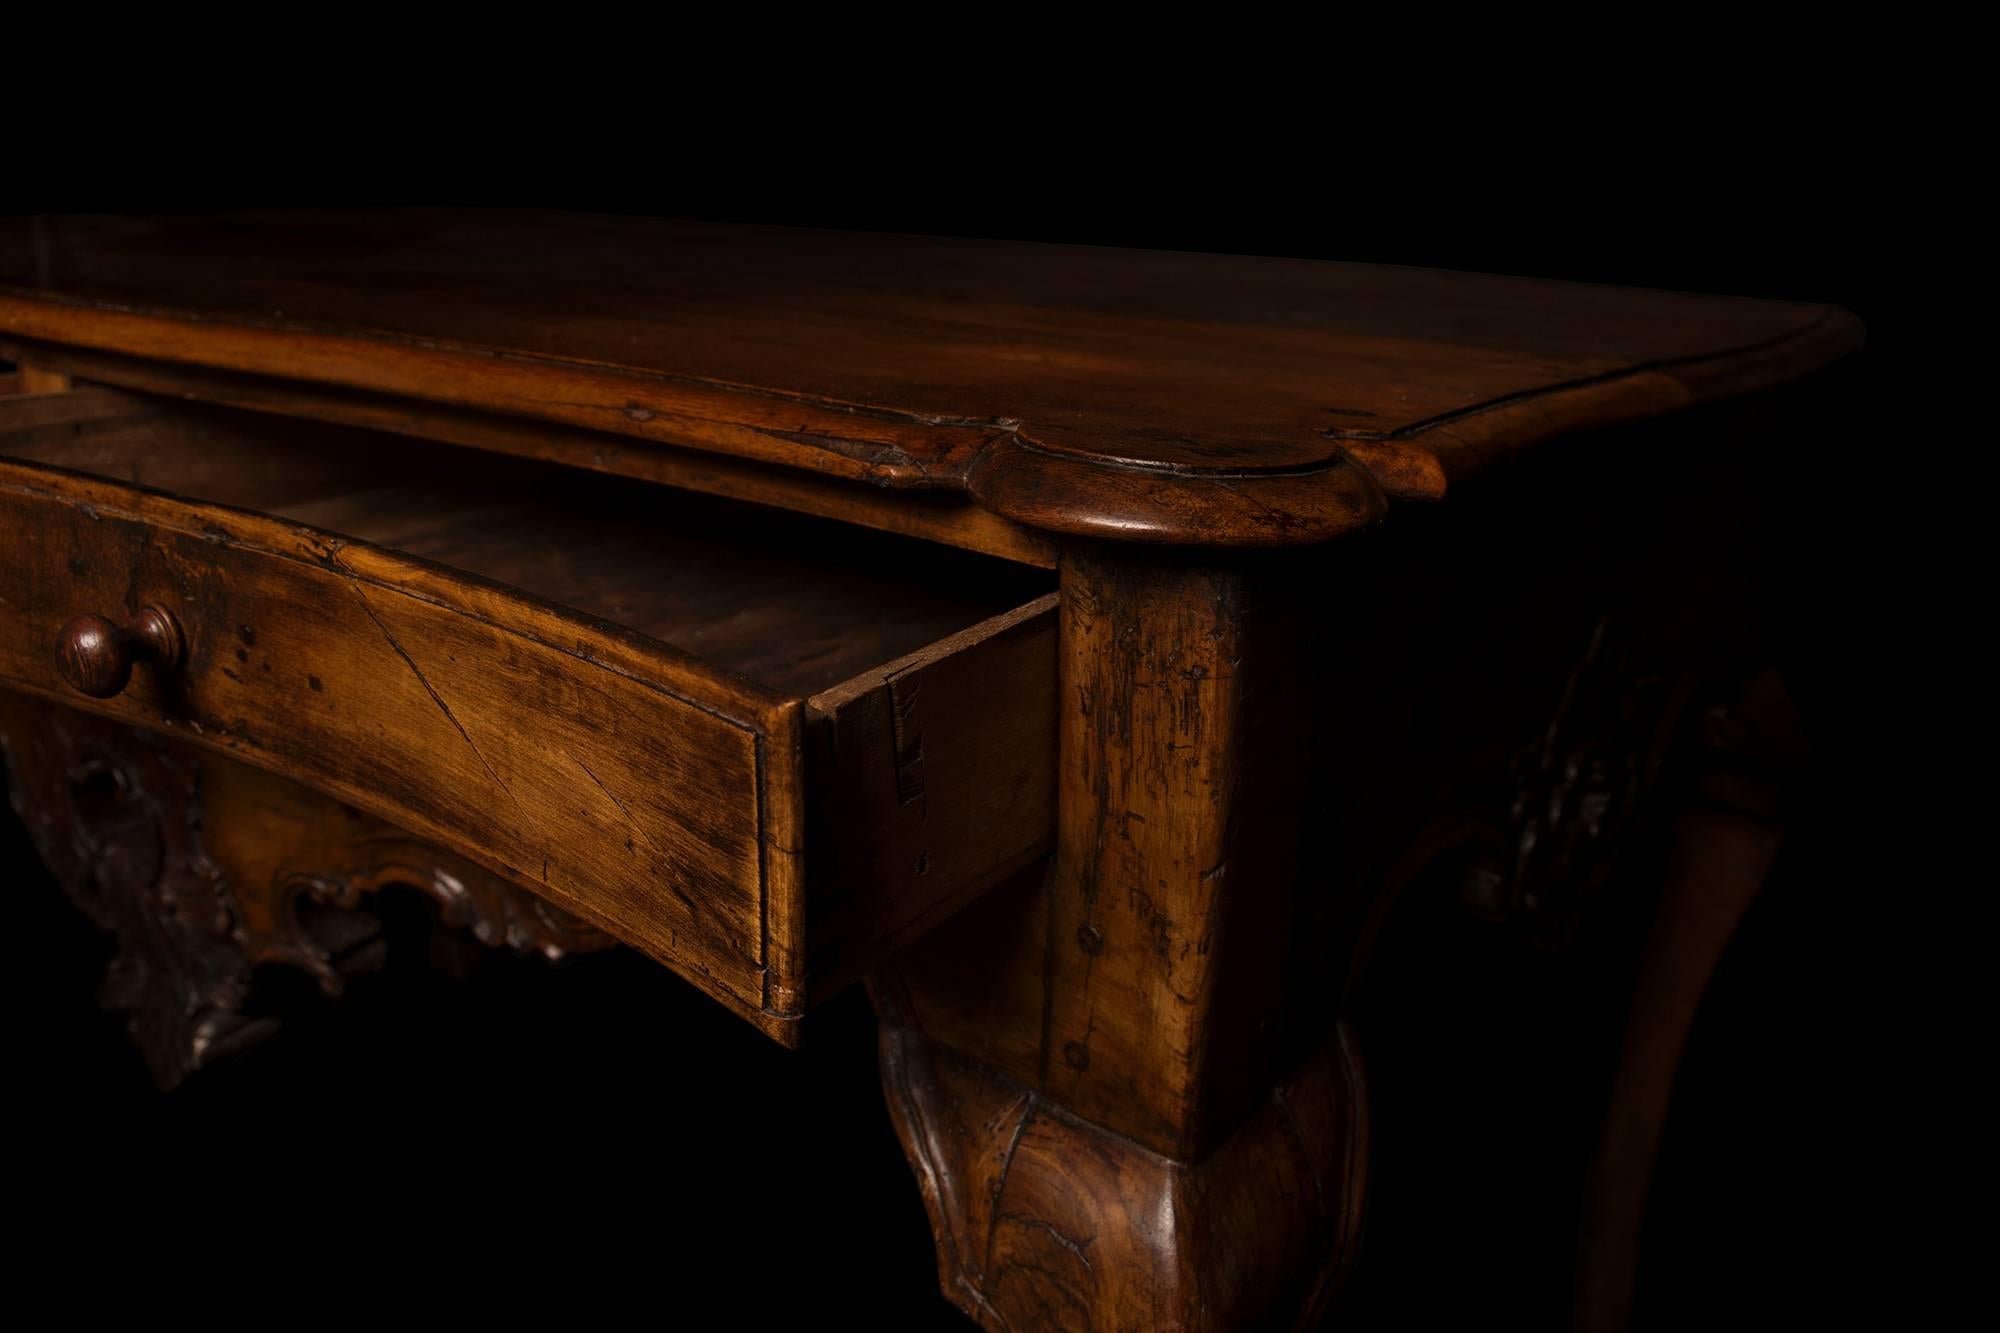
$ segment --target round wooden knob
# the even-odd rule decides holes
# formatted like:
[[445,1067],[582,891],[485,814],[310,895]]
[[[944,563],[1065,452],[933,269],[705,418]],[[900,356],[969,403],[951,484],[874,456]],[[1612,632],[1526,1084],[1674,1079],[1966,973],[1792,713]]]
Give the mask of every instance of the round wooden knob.
[[170,613],[156,606],[146,606],[129,631],[94,613],[76,616],[64,625],[57,640],[57,667],[65,682],[83,695],[105,699],[119,694],[129,681],[134,663],[146,659],[162,670],[177,667],[184,658],[185,644],[178,624]]

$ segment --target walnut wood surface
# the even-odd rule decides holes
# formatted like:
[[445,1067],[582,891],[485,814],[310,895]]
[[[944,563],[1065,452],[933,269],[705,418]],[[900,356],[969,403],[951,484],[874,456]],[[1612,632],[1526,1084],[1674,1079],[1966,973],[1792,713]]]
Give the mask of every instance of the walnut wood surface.
[[1431,497],[1490,459],[1565,432],[1643,417],[1796,377],[1859,343],[1859,324],[1830,308],[1370,266],[748,228],[596,216],[408,212],[22,219],[0,225],[0,327],[17,359],[67,347],[523,417],[893,488],[967,490],[1005,518],[1059,532],[1143,541],[1239,546],[1301,544],[1339,535],[1379,516],[1387,496]]
[[1220,1140],[1276,1073],[1275,1020],[1282,1002],[1282,940],[1304,809],[1299,776],[1309,759],[1307,731],[1285,724],[1309,703],[1297,590],[1267,587],[1255,576],[1077,549],[1063,563],[1061,684],[1074,703],[1062,717],[1058,858],[1051,886],[1051,950],[1039,1081],[1076,1111],[1164,1153],[1193,1158]]
[[808,846],[830,847],[834,866],[811,880],[813,933],[806,966],[815,996],[850,980],[1031,862],[1045,857],[1055,838],[1058,693],[1056,599],[1050,595],[867,673],[809,700],[808,753],[812,770],[826,775],[811,813]]
[[778,518],[748,506],[632,495],[629,487],[538,470],[501,483],[378,478],[355,491],[271,509],[274,516],[431,560],[673,645],[781,693],[812,695],[1044,595],[1047,578],[952,551],[912,549],[909,543],[821,523]]
[[66,370],[89,382],[312,420],[333,422],[460,445],[487,453],[539,459],[614,476],[748,501],[946,544],[1048,569],[1056,564],[1054,544],[1044,534],[997,516],[956,491],[891,489],[716,453],[446,405],[66,347],[39,345],[32,351],[39,365]]
[[1106,1333],[1182,1333],[1249,1328],[1314,1328],[1339,1287],[1358,1238],[1366,1170],[1366,1122],[1359,1067],[1345,1033],[1336,1032],[1323,1049],[1268,1092],[1251,1116],[1217,1149],[1193,1165],[1163,1157],[1071,1114],[1059,1101],[895,1026],[883,1027],[881,1057],[886,1098],[933,1222],[941,1287],[987,1330],[1102,1330]]
[[[1792,401],[1710,408],[1682,431],[1644,426],[1559,447],[1471,482],[1458,502],[1319,551],[1229,562],[1078,545],[1064,552],[1060,801],[1056,862],[1024,873],[870,976],[884,1024],[973,1068],[936,1099],[905,1099],[919,1180],[939,1161],[958,1165],[938,1226],[946,1292],[992,1326],[1033,1327],[1048,1316],[1042,1282],[943,1235],[985,1217],[1013,1237],[1051,1227],[1090,1256],[1139,1243],[1118,1224],[1084,1247],[1074,1197],[1023,1191],[995,1210],[980,1191],[1000,1160],[991,1125],[1015,1123],[1000,1088],[1019,1089],[1192,1170],[1220,1160],[1271,1088],[1345,1015],[1367,1051],[1394,1017],[1356,1009],[1385,913],[1401,900],[1441,898],[1527,950],[1579,949],[1577,922],[1649,887],[1612,871],[1649,846],[1687,730],[1775,649],[1768,518],[1786,460],[1755,448],[1789,425],[1811,439],[1825,423]],[[1688,993],[1659,984],[1635,1025],[1632,1089],[1598,1186],[1615,1231],[1636,1217],[1650,1159],[1646,1132],[1679,1046]],[[1585,1258],[1578,1299],[1615,1304],[1629,1292],[1628,1256],[1610,1235]],[[1557,1230],[1540,1247],[1567,1282],[1577,1235]],[[1695,923],[1667,918],[1663,948],[1714,943]],[[1388,1262],[1421,1271],[1423,1237],[1402,1234]],[[1099,1302],[1078,1327],[1118,1327],[1115,1302]],[[1076,1143],[1068,1168],[1087,1179],[1101,1149]],[[1665,480],[1645,463],[1671,458],[1685,469]],[[1394,1154],[1426,1149],[1386,1130]],[[1485,1095],[1532,1098],[1536,1089],[1501,1087]],[[1727,465],[1734,485],[1720,492],[1708,481]],[[1582,1171],[1549,1189],[1586,1189]]]
[[1015,1082],[1048,1091],[1076,1113],[1163,1154],[1191,1161],[1220,1143],[1297,1051],[1286,1044],[1287,971],[1298,879],[1309,864],[1305,775],[1313,761],[1312,688],[1303,623],[1313,584],[1272,583],[1269,573],[1229,573],[1174,559],[1114,559],[1102,548],[1070,551],[1063,568],[1058,852],[1043,893],[998,895],[940,941],[933,958],[901,958],[875,978],[875,994],[887,1018],[973,1053]]
[[[394,441],[396,472],[382,472],[382,442],[264,419],[222,422],[99,389],[56,405],[25,395],[4,404],[24,428],[0,448],[36,461],[0,461],[0,526],[13,556],[0,569],[0,682],[83,704],[57,673],[56,634],[79,609],[167,606],[187,630],[188,663],[174,673],[140,673],[101,709],[286,774],[477,861],[648,952],[786,1042],[807,1002],[1046,848],[1052,835],[1053,598],[1031,596],[1033,572],[934,550],[921,562],[894,540],[686,498],[644,522],[592,479],[520,465],[455,489],[426,473],[451,467]],[[179,498],[50,464],[219,493],[271,515]],[[455,565],[450,569],[295,520],[334,522]],[[919,802],[891,780],[915,757],[928,777]],[[807,931],[814,900],[827,907],[826,938]],[[993,651],[996,667],[955,663]],[[1007,690],[980,684],[1004,669]]]
[[1045,594],[1053,580],[1035,571],[822,522],[803,521],[751,505],[720,503],[544,465],[245,412],[221,412],[97,388],[15,400],[1,419],[5,455],[248,509],[434,561],[676,646],[778,691],[809,695]]
[[[292,424],[99,390],[9,397],[18,463],[0,463],[0,684],[60,698],[46,642],[80,597],[108,616],[171,595],[191,626],[188,670],[88,707],[286,772],[478,862],[665,961],[784,1040],[810,1000],[864,970],[881,1017],[884,1090],[931,1213],[946,1293],[989,1328],[1227,1328],[1313,1319],[1349,1268],[1367,1181],[1365,1088],[1348,1042],[1388,1028],[1364,1003],[1377,938],[1398,903],[1443,897],[1533,949],[1566,949],[1603,896],[1688,716],[1770,651],[1757,531],[1780,496],[1783,450],[1829,433],[1774,394],[1700,407],[1803,376],[1859,343],[1859,325],[1836,309],[1399,269],[558,216],[409,213],[0,222],[0,349],[53,386],[66,374],[296,418]],[[1694,995],[1646,976],[1594,1194],[1605,1231],[1578,1286],[1586,1318],[1620,1311],[1660,1106]],[[939,558],[887,539],[788,537],[654,489],[535,470],[532,459],[794,508],[1060,569],[1060,611],[1033,572]],[[1711,956],[1723,931],[1669,920],[1654,957]],[[1681,903],[1740,905],[1766,843],[1745,836],[1723,891]]]
[[1290,936],[1308,831],[1302,777],[1309,768],[1311,695],[1304,631],[1311,584],[1277,583],[1268,569],[1220,569],[1183,557],[1074,544],[1061,564],[1059,775],[1056,857],[1050,867],[1031,869],[870,978],[883,1020],[884,1084],[932,1214],[945,1293],[989,1328],[1214,1329],[1274,1326],[1313,1315],[1345,1266],[1363,1192],[1358,1076],[1333,1047],[1307,1059],[1285,1039]]

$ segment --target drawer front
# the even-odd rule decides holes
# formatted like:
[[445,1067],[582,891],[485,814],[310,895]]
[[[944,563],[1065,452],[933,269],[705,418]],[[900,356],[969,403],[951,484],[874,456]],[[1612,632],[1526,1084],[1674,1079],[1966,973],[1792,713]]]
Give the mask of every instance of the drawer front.
[[[0,461],[0,684],[178,735],[304,782],[488,866],[659,959],[781,1040],[793,1040],[802,989],[802,707],[676,651],[472,578],[276,520],[51,469]],[[172,672],[139,665],[120,694],[87,700],[67,686],[57,664],[57,639],[70,618],[90,613],[129,627],[149,605],[167,609],[183,631],[185,662]]]

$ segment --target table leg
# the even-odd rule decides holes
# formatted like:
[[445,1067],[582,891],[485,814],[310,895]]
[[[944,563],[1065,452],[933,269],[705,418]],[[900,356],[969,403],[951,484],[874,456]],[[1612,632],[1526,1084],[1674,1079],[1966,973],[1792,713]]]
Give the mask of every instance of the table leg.
[[1062,566],[1060,766],[1057,853],[1045,879],[1019,882],[874,979],[887,1099],[931,1211],[945,1293],[987,1328],[1198,1330],[1291,1324],[1313,1318],[1343,1272],[1361,1208],[1365,1133],[1360,1071],[1343,1033],[1301,1036],[1286,1010],[1294,886],[1305,841],[1306,666],[1291,596],[1243,572],[1078,548]]

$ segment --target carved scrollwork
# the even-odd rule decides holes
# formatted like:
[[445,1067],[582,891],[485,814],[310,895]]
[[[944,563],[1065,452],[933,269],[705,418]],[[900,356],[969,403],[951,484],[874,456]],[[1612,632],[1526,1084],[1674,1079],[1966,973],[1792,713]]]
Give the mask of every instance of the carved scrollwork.
[[101,997],[105,1006],[131,1014],[131,1029],[159,1085],[171,1088],[190,1072],[274,1032],[276,1020],[248,1012],[255,966],[279,962],[311,973],[327,994],[338,994],[348,978],[379,966],[385,951],[378,919],[362,909],[365,897],[392,883],[420,889],[435,903],[444,926],[468,930],[479,942],[554,959],[611,945],[612,939],[522,889],[357,811],[226,759],[184,751],[137,729],[0,693],[0,751],[6,759],[11,798],[44,862],[78,905],[119,942]]
[[1531,943],[1554,947],[1569,940],[1585,907],[1615,861],[1628,826],[1688,725],[1720,683],[1710,676],[1650,672],[1628,652],[1617,619],[1600,620],[1540,734],[1517,753],[1506,779],[1503,813],[1460,859],[1460,900],[1476,914],[1518,925]]
[[1489,811],[1459,816],[1427,875],[1445,866],[1455,875],[1459,900],[1472,913],[1518,927],[1529,944],[1557,947],[1570,941],[1585,910],[1634,834],[1633,824],[1663,781],[1671,781],[1676,792],[1746,808],[1768,807],[1783,784],[1776,774],[1798,761],[1788,705],[1775,672],[1651,671],[1615,617],[1599,622],[1540,734],[1519,750]]
[[33,728],[9,715],[0,728],[13,802],[46,864],[95,924],[115,934],[120,945],[100,993],[104,1006],[131,1014],[130,1030],[158,1083],[170,1088],[186,1073],[268,1034],[275,1024],[243,1013],[251,992],[251,968],[234,940],[236,917],[220,867],[206,855],[200,838],[199,763],[148,744],[110,746],[96,729],[56,710],[47,710]]
[[608,947],[612,942],[607,936],[542,899],[435,851],[424,859],[420,846],[410,845],[419,855],[408,860],[433,860],[427,875],[396,865],[340,879],[317,875],[292,877],[284,887],[305,894],[318,904],[349,910],[357,909],[364,895],[388,883],[404,883],[423,889],[438,907],[440,920],[448,927],[468,930],[481,944],[540,955],[553,963],[570,954]]

